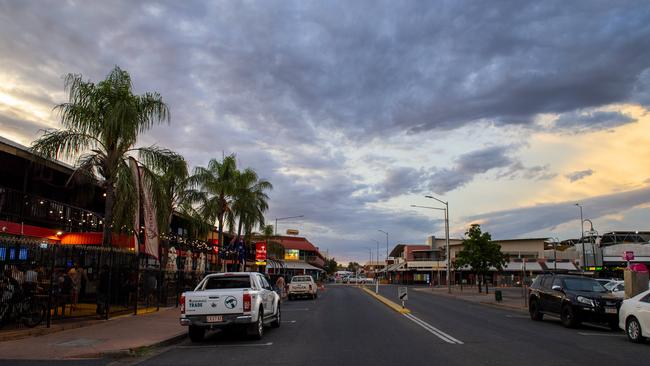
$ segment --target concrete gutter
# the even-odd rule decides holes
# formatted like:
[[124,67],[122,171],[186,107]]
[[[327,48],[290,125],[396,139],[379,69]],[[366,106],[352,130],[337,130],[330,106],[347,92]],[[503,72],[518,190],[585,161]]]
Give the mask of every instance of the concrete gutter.
[[75,356],[75,359],[87,359],[110,358],[115,358],[138,357],[147,353],[156,348],[169,346],[180,342],[187,338],[187,332],[183,332],[183,333],[172,336],[164,340],[147,345],[126,349],[119,349],[94,353],[91,353]]
[[405,308],[381,295],[377,294],[374,292],[370,290],[365,287],[362,287],[362,290],[376,299],[395,311],[401,314],[408,314],[411,312],[409,309]]

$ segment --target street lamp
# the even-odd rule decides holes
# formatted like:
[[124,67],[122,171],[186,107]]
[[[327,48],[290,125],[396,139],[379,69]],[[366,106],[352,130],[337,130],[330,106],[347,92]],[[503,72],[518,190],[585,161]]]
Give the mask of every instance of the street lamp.
[[389,233],[380,229],[378,229],[378,231],[384,233],[386,236],[386,263],[388,260],[388,253],[389,243],[388,239]]
[[[376,292],[378,295],[378,290],[379,280],[376,268],[376,266],[375,265],[374,278],[376,285]],[[379,262],[379,241],[375,239],[372,240],[375,241],[377,246],[376,249],[376,259],[377,261],[376,263],[378,266]],[[387,275],[387,263],[384,268],[385,272],[386,277]]]
[[[428,209],[445,211],[445,218],[446,216],[446,208],[433,207],[427,206],[413,205],[409,205],[412,207],[417,208],[421,208]],[[438,269],[438,282],[440,282],[440,272]],[[447,282],[449,282],[449,274],[447,274]],[[431,274],[432,278],[433,276],[433,271]],[[433,279],[431,282],[433,283]]]
[[584,273],[584,270],[586,258],[586,257],[584,241],[584,228],[583,211],[583,207],[580,203],[576,203],[575,206],[579,207],[580,211],[581,234],[581,243],[583,255],[582,259],[581,268]]
[[451,273],[450,269],[451,265],[450,249],[449,242],[449,212],[448,203],[430,195],[424,196],[427,198],[433,199],[445,205],[445,236],[447,251],[446,249],[447,261],[447,269],[446,273],[447,277],[448,293],[451,293],[451,286],[450,277]]
[[302,218],[305,216],[303,215],[298,215],[300,216],[282,217],[280,218],[276,217],[275,220],[275,234],[273,235],[277,236],[277,233],[278,221],[286,220],[296,218]]
[[553,238],[548,238],[550,239],[550,243],[552,243],[554,252],[554,272],[558,271],[557,270],[557,262],[556,245],[560,243],[559,238],[555,237],[551,237]]

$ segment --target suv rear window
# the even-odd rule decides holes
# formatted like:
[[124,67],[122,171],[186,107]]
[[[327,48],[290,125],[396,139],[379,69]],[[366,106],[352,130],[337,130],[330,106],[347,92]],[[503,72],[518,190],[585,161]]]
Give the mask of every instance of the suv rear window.
[[216,277],[212,277],[208,278],[206,283],[204,287],[205,290],[218,289],[225,289],[248,288],[252,287],[251,286],[250,276],[220,276]]

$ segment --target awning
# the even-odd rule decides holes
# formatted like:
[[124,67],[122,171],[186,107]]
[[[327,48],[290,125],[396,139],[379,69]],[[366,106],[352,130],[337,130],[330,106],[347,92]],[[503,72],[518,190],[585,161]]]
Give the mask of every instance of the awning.
[[390,272],[397,271],[402,271],[406,270],[404,268],[406,264],[406,262],[402,262],[400,263],[395,263],[387,267],[386,271]]
[[[282,269],[286,269],[293,270],[291,269],[310,270],[324,272],[324,270],[314,266],[308,263],[300,261],[282,261],[283,265]],[[278,266],[274,266],[267,264],[266,268],[277,268]]]
[[579,270],[575,264],[571,262],[562,262],[558,261],[557,263],[551,262],[546,262],[545,265],[549,270],[556,270],[554,269],[561,270],[575,271]]

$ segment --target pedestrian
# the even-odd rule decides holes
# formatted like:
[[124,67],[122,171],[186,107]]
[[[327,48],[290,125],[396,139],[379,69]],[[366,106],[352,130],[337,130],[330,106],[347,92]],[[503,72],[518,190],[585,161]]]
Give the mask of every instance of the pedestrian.
[[34,295],[38,286],[38,274],[36,270],[35,271],[33,266],[29,266],[26,272],[25,273],[25,281],[24,286],[23,284],[26,293],[30,295]]
[[277,280],[276,281],[276,286],[278,289],[280,297],[282,300],[284,298],[285,288],[285,281],[283,276],[279,276]]
[[96,312],[100,317],[105,315],[107,311],[108,294],[109,284],[109,267],[106,265],[104,265],[101,270],[99,274],[97,289],[96,303],[97,305]]
[[81,279],[77,263],[75,265],[70,268],[67,274],[71,282],[70,292],[71,308],[71,312],[77,310],[78,298],[81,285]]

